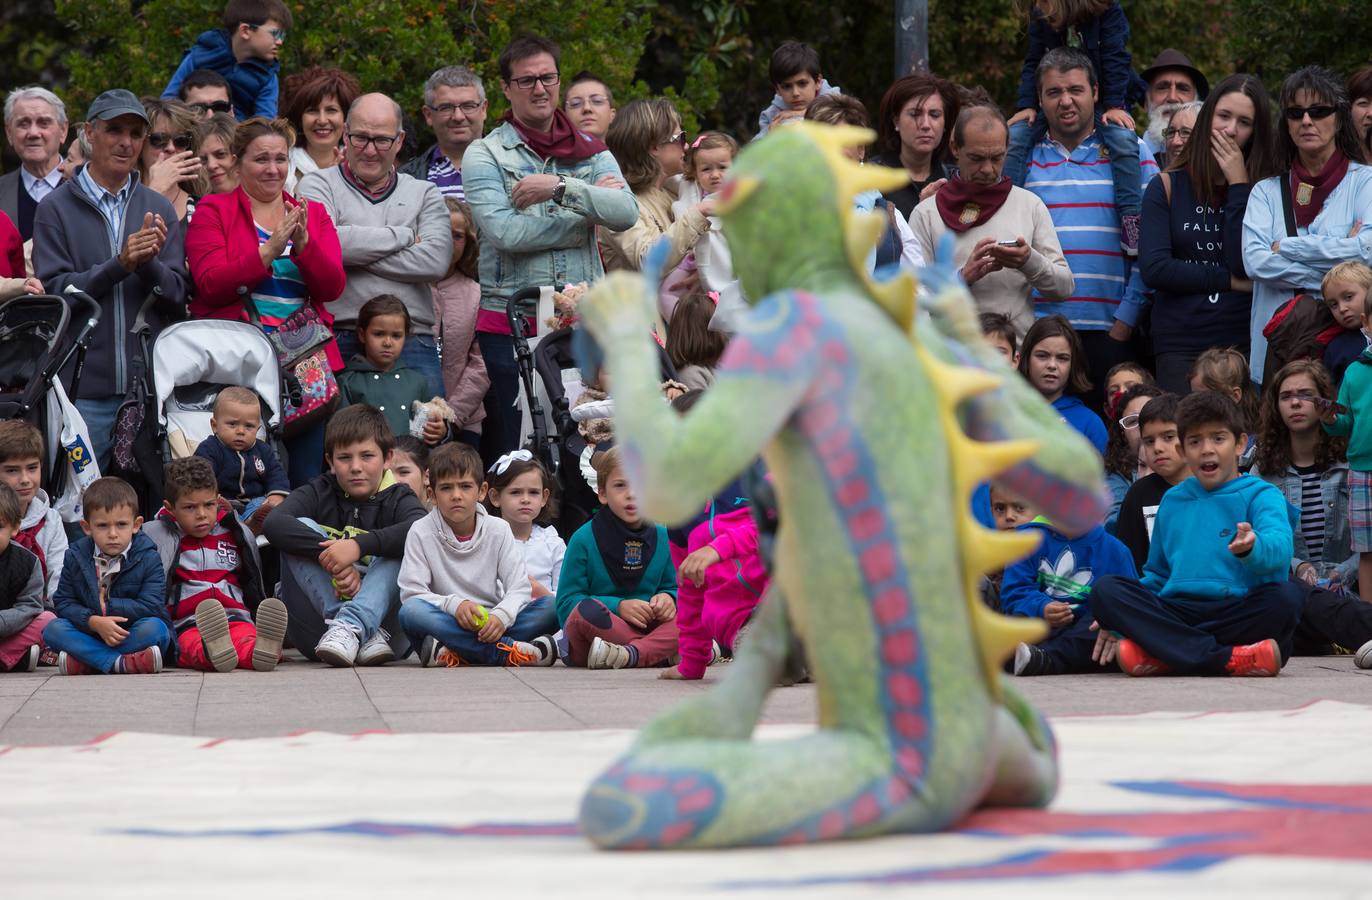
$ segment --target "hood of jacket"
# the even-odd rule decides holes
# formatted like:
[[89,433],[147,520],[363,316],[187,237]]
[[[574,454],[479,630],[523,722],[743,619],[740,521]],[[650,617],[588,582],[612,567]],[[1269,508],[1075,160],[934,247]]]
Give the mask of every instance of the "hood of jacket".
[[23,517],[20,525],[20,529],[28,529],[40,523],[46,516],[50,508],[50,500],[45,490],[39,488],[30,502],[28,509]]

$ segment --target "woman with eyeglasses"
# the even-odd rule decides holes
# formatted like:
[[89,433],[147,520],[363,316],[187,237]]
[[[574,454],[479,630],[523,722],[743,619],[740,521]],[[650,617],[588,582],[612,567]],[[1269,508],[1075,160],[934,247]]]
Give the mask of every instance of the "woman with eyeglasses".
[[199,154],[201,115],[182,101],[143,97],[142,102],[151,125],[144,141],[139,167],[140,178],[147,187],[161,194],[172,204],[183,227],[189,222],[199,198],[208,192],[209,185]]
[[1184,397],[1189,391],[1189,371],[1203,352],[1215,347],[1248,348],[1252,285],[1244,268],[1242,227],[1252,185],[1276,172],[1271,102],[1259,79],[1251,75],[1233,75],[1218,83],[1198,112],[1188,112],[1186,105],[1174,113],[1164,134],[1168,150],[1169,169],[1151,182],[1145,191],[1140,233],[1139,266],[1145,285],[1154,292],[1151,320],[1158,383],[1166,391]]
[[1341,80],[1324,67],[1309,66],[1292,73],[1282,85],[1279,105],[1283,122],[1278,141],[1278,175],[1258,183],[1252,191],[1243,226],[1243,251],[1247,274],[1254,282],[1252,311],[1250,322],[1252,371],[1255,382],[1262,383],[1267,344],[1263,331],[1279,308],[1294,295],[1304,293],[1318,298],[1323,275],[1340,261],[1359,260],[1372,265],[1372,167],[1368,169],[1352,118],[1349,101]]
[[1139,415],[1142,409],[1151,399],[1165,393],[1156,385],[1150,381],[1133,384],[1107,402],[1107,442],[1104,457],[1106,484],[1112,499],[1111,508],[1103,524],[1108,532],[1114,535],[1121,507],[1129,489],[1139,477],[1148,473],[1147,465],[1141,459],[1141,433],[1139,425]]
[[286,190],[293,193],[300,178],[305,174],[334,166],[342,160],[346,112],[360,93],[360,85],[354,77],[339,69],[314,66],[288,76],[285,83],[286,97],[284,116],[291,124],[297,136],[295,145],[290,149],[290,171],[287,177]]
[[582,71],[570,79],[563,102],[563,108],[579,130],[604,140],[607,132],[616,115],[613,96],[608,86],[590,71]]
[[1193,101],[1183,104],[1173,113],[1161,135],[1163,143],[1162,156],[1158,161],[1160,165],[1166,165],[1168,160],[1175,160],[1191,137],[1200,111],[1204,105],[1202,101]]

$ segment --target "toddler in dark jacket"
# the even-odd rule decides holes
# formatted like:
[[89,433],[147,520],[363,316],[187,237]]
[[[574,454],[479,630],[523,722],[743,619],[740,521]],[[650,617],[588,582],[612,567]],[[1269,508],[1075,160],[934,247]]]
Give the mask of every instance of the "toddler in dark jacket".
[[220,494],[233,505],[241,520],[256,533],[260,533],[267,514],[289,494],[289,484],[285,469],[272,446],[258,437],[261,420],[261,403],[256,393],[244,387],[226,387],[217,395],[211,420],[212,435],[200,443],[194,455],[208,460],[214,471]]

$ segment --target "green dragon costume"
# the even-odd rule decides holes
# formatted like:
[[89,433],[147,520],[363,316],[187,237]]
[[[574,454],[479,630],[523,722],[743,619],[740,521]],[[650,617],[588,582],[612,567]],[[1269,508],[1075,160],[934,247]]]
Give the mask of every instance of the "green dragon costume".
[[[738,156],[719,206],[744,292],[756,301],[721,362],[715,384],[690,414],[680,418],[660,399],[651,338],[655,292],[646,278],[619,274],[600,283],[581,306],[584,324],[603,349],[616,403],[616,431],[644,512],[660,522],[683,521],[761,453],[774,482],[780,516],[772,585],[744,646],[720,686],[650,722],[631,751],[594,782],[581,804],[581,829],[606,848],[720,847],[799,842],[945,829],[979,806],[1045,806],[1058,785],[1055,746],[1047,723],[1006,684],[999,667],[1019,642],[1040,639],[1044,622],[1000,617],[980,603],[979,578],[1034,549],[1036,536],[986,531],[970,517],[970,494],[994,477],[1070,530],[1097,522],[1103,513],[1102,467],[1097,453],[982,341],[971,298],[950,265],[932,265],[920,274],[926,296],[917,317],[914,279],[907,273],[878,283],[866,263],[886,224],[885,215],[855,212],[859,192],[897,188],[909,179],[900,171],[849,163],[842,148],[872,141],[866,130],[806,123],[778,130]],[[794,636],[804,648],[819,703],[818,732],[790,741],[754,741],[750,737]]]

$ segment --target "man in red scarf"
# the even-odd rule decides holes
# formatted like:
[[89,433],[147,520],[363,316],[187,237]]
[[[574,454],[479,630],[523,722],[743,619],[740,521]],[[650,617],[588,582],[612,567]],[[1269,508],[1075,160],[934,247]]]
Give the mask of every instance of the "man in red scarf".
[[957,163],[957,172],[936,194],[920,203],[911,215],[911,229],[926,260],[935,258],[942,237],[951,231],[955,238],[955,257],[980,311],[1009,315],[1021,340],[1034,321],[1031,295],[1035,289],[1049,299],[1066,299],[1073,294],[1073,277],[1063,253],[1048,210],[1036,194],[1013,185],[1003,173],[1007,150],[1008,129],[998,108],[975,105],[962,111],[953,127],[949,148]]

